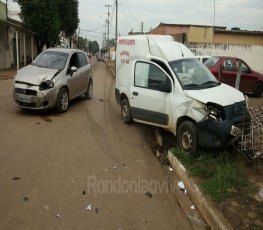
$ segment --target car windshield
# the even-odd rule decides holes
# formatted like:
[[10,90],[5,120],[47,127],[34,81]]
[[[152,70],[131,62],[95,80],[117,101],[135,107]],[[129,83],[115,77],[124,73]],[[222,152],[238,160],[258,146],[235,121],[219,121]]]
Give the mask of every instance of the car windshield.
[[218,62],[220,58],[218,57],[211,57],[203,63],[207,66],[213,66]]
[[68,54],[66,53],[54,51],[47,51],[42,53],[38,56],[36,58],[32,63],[32,65],[35,65],[39,67],[54,69],[58,69],[60,70],[64,69],[68,56]]
[[194,59],[186,59],[178,60],[170,62],[168,62],[180,83],[183,89],[198,89],[209,88],[214,87],[220,85],[220,84],[204,64],[202,64],[198,59],[192,58]]

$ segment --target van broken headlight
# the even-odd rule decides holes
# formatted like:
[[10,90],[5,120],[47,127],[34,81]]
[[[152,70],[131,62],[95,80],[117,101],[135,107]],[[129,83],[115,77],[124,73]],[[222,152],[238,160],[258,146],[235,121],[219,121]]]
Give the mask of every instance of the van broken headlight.
[[54,82],[51,80],[47,80],[42,82],[41,83],[39,87],[40,92],[41,91],[49,89],[54,87]]
[[208,103],[207,106],[207,114],[208,118],[213,119],[211,120],[221,121],[225,119],[225,115],[223,107],[217,104],[212,103]]

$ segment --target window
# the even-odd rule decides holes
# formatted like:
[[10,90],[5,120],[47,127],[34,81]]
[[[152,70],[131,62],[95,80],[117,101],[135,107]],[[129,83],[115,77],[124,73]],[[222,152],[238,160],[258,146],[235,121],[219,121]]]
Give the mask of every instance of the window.
[[87,59],[84,53],[80,53],[80,52],[76,55],[78,55],[79,65],[79,67],[83,67],[83,66],[87,65]]
[[135,72],[135,86],[142,87],[155,90],[160,90],[160,86],[162,82],[167,82],[167,77],[165,73],[159,68],[156,66],[152,64],[140,62],[138,62],[136,63]]
[[233,60],[229,59],[225,59],[224,64],[224,69],[228,71],[233,71],[234,69],[234,64]]
[[74,66],[78,68],[78,62],[77,53],[74,53],[71,57],[70,62],[70,64],[69,68],[73,67]]

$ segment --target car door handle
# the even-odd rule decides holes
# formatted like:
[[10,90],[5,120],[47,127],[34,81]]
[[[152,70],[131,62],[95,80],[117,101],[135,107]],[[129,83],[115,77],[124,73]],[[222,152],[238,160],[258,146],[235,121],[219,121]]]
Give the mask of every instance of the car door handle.
[[138,92],[133,92],[134,97],[135,96],[138,96]]

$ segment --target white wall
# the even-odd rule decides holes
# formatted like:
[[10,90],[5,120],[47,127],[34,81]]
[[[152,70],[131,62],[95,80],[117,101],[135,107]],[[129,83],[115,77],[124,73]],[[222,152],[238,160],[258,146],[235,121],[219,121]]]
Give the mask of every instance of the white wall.
[[218,55],[233,56],[238,57],[244,60],[247,64],[251,66],[251,68],[261,73],[263,73],[263,46],[245,45],[234,45],[214,44],[200,43],[198,44],[188,44],[188,46],[195,55],[211,55],[209,56]]

